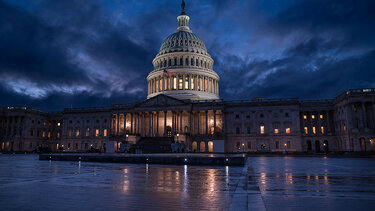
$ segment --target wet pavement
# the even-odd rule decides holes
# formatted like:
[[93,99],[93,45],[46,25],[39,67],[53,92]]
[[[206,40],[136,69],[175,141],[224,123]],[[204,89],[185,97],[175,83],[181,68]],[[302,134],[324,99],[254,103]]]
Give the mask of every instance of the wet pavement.
[[39,161],[37,155],[0,155],[0,210],[111,210],[115,209],[128,210],[192,210],[196,209],[203,210],[229,210],[231,195],[234,191],[241,175],[242,167],[175,166],[138,164],[121,164],[49,161]]
[[136,164],[120,164],[81,162],[49,161],[39,161],[37,155],[0,155],[0,210],[108,210],[112,209],[135,210],[289,210],[375,210],[375,159],[367,158],[305,157],[249,157],[245,167],[180,166]]
[[263,202],[263,206],[268,210],[375,210],[375,158],[343,158],[321,157],[252,157],[248,159],[249,172],[248,183],[248,208],[251,209],[251,202],[258,206],[260,195]]

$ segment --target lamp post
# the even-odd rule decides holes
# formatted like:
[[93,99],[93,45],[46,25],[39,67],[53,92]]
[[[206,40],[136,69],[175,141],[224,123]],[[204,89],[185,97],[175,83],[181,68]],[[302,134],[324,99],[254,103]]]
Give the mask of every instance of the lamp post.
[[245,145],[246,144],[242,143],[243,152],[244,154]]
[[286,154],[286,151],[287,145],[288,144],[284,143],[284,154]]

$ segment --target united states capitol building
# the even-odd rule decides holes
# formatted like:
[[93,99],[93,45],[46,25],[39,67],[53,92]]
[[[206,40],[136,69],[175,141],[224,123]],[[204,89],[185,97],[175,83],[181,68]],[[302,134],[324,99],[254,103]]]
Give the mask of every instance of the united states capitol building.
[[189,27],[189,18],[183,9],[178,18],[178,27],[162,44],[159,52],[152,62],[154,67],[147,77],[148,94],[145,101],[129,104],[118,104],[107,107],[94,108],[67,108],[60,112],[47,112],[25,107],[10,107],[0,108],[0,151],[5,152],[21,152],[32,151],[39,147],[51,151],[85,151],[92,149],[104,151],[109,147],[117,150],[124,144],[143,152],[170,152],[172,143],[179,143],[179,150],[189,152],[305,152],[311,153],[345,151],[375,151],[375,89],[358,89],[346,91],[333,99],[306,101],[295,98],[287,99],[272,99],[256,98],[246,101],[226,101],[220,98],[219,91],[220,77],[213,69],[214,63],[203,42]]

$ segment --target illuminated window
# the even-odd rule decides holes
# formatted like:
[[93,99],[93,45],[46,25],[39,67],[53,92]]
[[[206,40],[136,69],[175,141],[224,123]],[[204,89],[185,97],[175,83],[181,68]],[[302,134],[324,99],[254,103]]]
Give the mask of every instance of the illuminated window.
[[263,134],[264,134],[264,126],[262,124],[260,127],[260,133]]
[[323,115],[321,113],[320,118],[321,119],[323,119]]
[[279,133],[279,129],[274,129],[274,133],[277,134]]
[[43,122],[43,125],[46,126],[46,122]]
[[209,80],[209,92],[212,92],[212,82],[213,81]]
[[90,134],[90,128],[86,128],[86,131],[85,136],[89,136]]
[[206,78],[204,79],[205,83],[205,91],[209,90],[208,89],[208,82]]
[[98,137],[99,135],[99,129],[96,129],[95,132],[95,136]]
[[303,118],[306,119],[307,119],[307,115],[303,115]]
[[191,90],[194,90],[194,85],[195,85],[194,81],[194,77],[191,77]]
[[76,136],[77,138],[80,134],[79,129],[76,129]]
[[159,82],[159,91],[162,91],[162,79],[160,79]]
[[189,89],[188,85],[189,87],[189,78],[185,76],[185,89],[188,90]]
[[321,133],[324,134],[324,128],[325,127],[321,126]]
[[60,138],[60,132],[57,132],[57,138]]
[[315,115],[311,115],[311,118],[314,119],[315,119]]
[[304,127],[305,134],[308,134],[308,127]]
[[346,125],[344,123],[344,131],[346,131]]
[[313,129],[313,134],[316,134],[316,128],[315,127],[311,128]]
[[181,76],[180,75],[178,82],[179,80],[179,84],[178,89],[181,90],[183,89],[183,80]]
[[200,90],[201,85],[200,87],[201,83],[201,80],[198,76],[197,84],[197,88],[199,92],[201,89]]
[[160,91],[159,90],[159,81],[161,80],[157,79],[156,82],[156,92]]
[[171,88],[175,90],[177,87],[177,81],[176,76],[173,76],[173,87]]
[[170,78],[166,78],[165,80],[165,84],[166,84],[165,90],[169,90],[170,84]]
[[107,135],[107,129],[104,129],[103,132],[103,136],[106,137]]
[[49,139],[51,136],[51,132],[49,130],[47,136]]
[[286,128],[286,133],[289,134],[290,132],[290,128]]
[[60,127],[61,125],[60,121],[59,123],[58,121],[57,126]]
[[42,137],[45,138],[46,134],[46,132],[44,131],[42,131]]

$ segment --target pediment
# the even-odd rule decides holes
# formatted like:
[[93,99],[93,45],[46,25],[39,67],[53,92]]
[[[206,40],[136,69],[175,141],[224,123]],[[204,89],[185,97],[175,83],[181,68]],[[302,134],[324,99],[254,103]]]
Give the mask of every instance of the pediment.
[[146,100],[138,104],[138,107],[162,107],[175,106],[184,105],[186,104],[184,101],[167,96],[163,94],[160,94],[156,96]]

